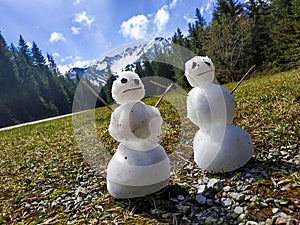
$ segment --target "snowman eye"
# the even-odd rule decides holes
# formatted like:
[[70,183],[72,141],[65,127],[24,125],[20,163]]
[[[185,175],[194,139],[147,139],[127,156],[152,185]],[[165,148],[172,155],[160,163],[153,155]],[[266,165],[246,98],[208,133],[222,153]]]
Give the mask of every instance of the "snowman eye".
[[210,66],[212,65],[208,62],[205,61],[203,62],[209,66]]
[[192,67],[193,70],[197,65],[197,63],[195,62],[193,62]]
[[127,84],[127,79],[126,78],[122,78],[121,81],[121,83],[125,84],[126,82]]

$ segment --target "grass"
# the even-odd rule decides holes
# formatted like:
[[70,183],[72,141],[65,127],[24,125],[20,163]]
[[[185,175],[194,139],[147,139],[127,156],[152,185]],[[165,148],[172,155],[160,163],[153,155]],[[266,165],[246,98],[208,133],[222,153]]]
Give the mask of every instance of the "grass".
[[[40,224],[44,222],[60,224],[66,223],[69,219],[70,214],[65,212],[65,209],[59,206],[55,207],[49,207],[44,211],[33,210],[24,212],[24,204],[44,200],[42,201],[52,200],[76,187],[78,175],[86,159],[76,142],[73,129],[72,117],[67,117],[51,121],[21,127],[10,130],[0,131],[0,224]],[[278,148],[282,146],[299,145],[300,91],[300,69],[272,75],[258,76],[244,81],[234,94],[236,101],[235,117],[233,122],[250,133],[255,147],[255,156],[272,148]],[[107,223],[148,224],[155,224],[164,220],[160,215],[154,216],[149,213],[150,206],[155,208],[157,199],[163,202],[162,205],[167,209],[172,210],[169,205],[170,195],[175,195],[184,191],[176,186],[176,182],[184,181],[187,173],[183,169],[179,174],[177,180],[171,180],[171,185],[159,194],[138,200],[118,201],[107,194],[105,179],[96,176],[100,189],[100,193],[96,200],[85,206],[87,211],[79,214],[77,219],[78,223],[92,223],[99,220]],[[161,139],[161,143],[169,154],[176,148],[181,148],[183,153],[191,154],[191,140],[194,134],[195,128],[184,116],[185,99],[170,95],[158,106],[164,121],[163,133]],[[118,143],[112,139],[107,131],[110,118],[110,111],[106,108],[96,109],[96,131],[104,147],[112,154],[117,147]],[[292,189],[280,194],[286,199],[299,197],[300,177],[300,171],[282,171],[278,169],[275,178],[278,182],[285,179],[292,184]],[[269,182],[264,180],[254,185],[255,191],[260,192],[264,191]],[[154,105],[158,98],[154,97],[145,99],[146,104]],[[231,83],[224,86],[230,90],[234,87],[235,83]],[[49,189],[53,191],[48,196],[43,193]],[[179,143],[180,140],[189,138],[189,142]],[[295,155],[300,153],[294,151]]]

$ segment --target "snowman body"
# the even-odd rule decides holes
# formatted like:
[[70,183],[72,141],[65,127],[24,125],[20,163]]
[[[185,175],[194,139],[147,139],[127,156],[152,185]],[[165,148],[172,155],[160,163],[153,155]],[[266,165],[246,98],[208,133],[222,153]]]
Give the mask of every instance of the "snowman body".
[[200,128],[195,135],[193,143],[194,159],[198,166],[202,169],[215,173],[232,171],[242,166],[248,162],[253,153],[253,147],[251,137],[247,132],[236,126],[229,123],[233,120],[234,110],[234,99],[227,89],[212,83],[214,79],[214,67],[212,61],[207,57],[197,56],[185,63],[185,74],[189,82],[193,88],[188,94],[187,101],[187,117],[196,125]]
[[148,194],[153,193],[163,188],[168,184],[170,173],[170,164],[169,159],[162,146],[158,144],[158,136],[161,132],[162,119],[157,108],[147,105],[140,101],[144,96],[145,92],[144,87],[138,75],[132,72],[123,72],[118,79],[114,81],[112,89],[112,96],[120,106],[115,109],[111,116],[109,131],[112,137],[120,143],[116,152],[110,161],[107,168],[107,188],[110,194],[118,198],[131,198],[144,196]]

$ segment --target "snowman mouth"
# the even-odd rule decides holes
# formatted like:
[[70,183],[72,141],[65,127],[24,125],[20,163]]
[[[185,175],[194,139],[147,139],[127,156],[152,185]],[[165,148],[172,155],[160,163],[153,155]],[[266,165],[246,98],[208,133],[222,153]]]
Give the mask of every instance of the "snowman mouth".
[[199,76],[203,75],[212,71],[211,68],[210,70],[203,72],[199,74],[196,75]]
[[121,93],[127,93],[125,92],[136,90],[141,89],[141,87],[137,87],[137,88],[126,89],[126,90]]

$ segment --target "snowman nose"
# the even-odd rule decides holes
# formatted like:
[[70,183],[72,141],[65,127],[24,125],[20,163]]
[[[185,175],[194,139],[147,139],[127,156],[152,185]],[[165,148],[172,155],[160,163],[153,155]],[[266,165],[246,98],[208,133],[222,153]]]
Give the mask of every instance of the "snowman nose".
[[138,85],[139,85],[139,79],[134,79],[135,84]]

